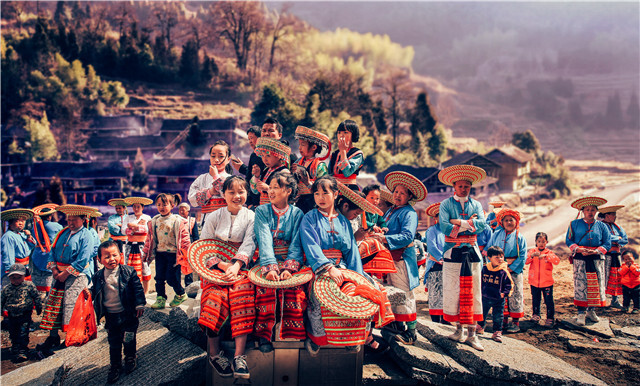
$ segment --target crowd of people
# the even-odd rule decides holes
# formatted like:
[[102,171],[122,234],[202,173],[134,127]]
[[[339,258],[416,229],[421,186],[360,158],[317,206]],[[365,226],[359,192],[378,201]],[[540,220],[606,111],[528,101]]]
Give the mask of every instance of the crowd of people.
[[[155,302],[149,306],[157,310],[167,307],[167,283],[175,294],[168,307],[177,307],[187,299],[185,287],[199,278],[201,291],[199,323],[206,332],[210,364],[221,377],[250,378],[245,349],[250,335],[262,352],[273,351],[273,340],[300,339],[313,357],[326,345],[383,352],[386,344],[372,337],[372,328],[384,329],[400,343],[410,345],[416,342],[417,309],[414,289],[419,287],[422,264],[430,317],[436,322],[456,325],[450,338],[483,351],[481,340],[488,314],[492,310],[492,339],[501,343],[503,332],[518,332],[524,314],[524,267],[530,265],[528,278],[532,295],[532,320],[540,322],[540,301],[546,302],[545,327],[554,326],[553,269],[560,259],[547,247],[548,236],[540,231],[531,250],[520,232],[521,214],[498,201],[491,202],[488,217],[480,202],[470,197],[472,187],[487,177],[484,169],[471,165],[455,165],[439,171],[439,180],[452,187],[453,196],[429,206],[425,213],[435,221],[422,238],[418,232],[419,217],[413,205],[426,199],[429,192],[419,179],[406,172],[389,172],[383,185],[359,186],[356,179],[365,159],[358,147],[359,129],[355,121],[345,120],[337,127],[337,150],[332,152],[330,137],[300,125],[295,132],[301,158],[297,158],[282,138],[282,125],[269,117],[261,127],[253,126],[246,131],[253,151],[247,165],[231,154],[230,145],[219,140],[209,148],[210,168],[192,183],[185,203],[179,195],[159,193],[154,200],[144,197],[128,197],[109,200],[116,213],[108,218],[109,239],[101,243],[94,225],[101,213],[88,206],[45,204],[32,209],[11,209],[0,214],[9,225],[2,238],[2,303],[16,361],[25,360],[33,309],[42,314],[40,328],[51,333],[35,352],[41,358],[51,355],[60,342],[59,330],[67,331],[77,297],[92,294],[97,319],[105,318],[110,352],[109,382],[117,382],[122,372],[131,373],[136,367],[136,333],[155,261]],[[621,249],[628,243],[624,230],[614,223],[620,206],[604,207],[606,199],[585,196],[571,203],[584,217],[571,221],[566,238],[574,271],[576,324],[599,320],[595,310],[606,305],[606,294],[612,295],[611,306],[627,309],[632,299],[635,313],[639,312],[640,272],[634,251]],[[220,340],[228,336],[235,341],[235,353],[224,353]],[[405,294],[389,300],[386,289],[391,286]],[[143,213],[144,207],[155,203],[158,214],[153,217]],[[203,214],[199,224],[190,214],[192,206]],[[63,213],[66,227],[53,220]]]

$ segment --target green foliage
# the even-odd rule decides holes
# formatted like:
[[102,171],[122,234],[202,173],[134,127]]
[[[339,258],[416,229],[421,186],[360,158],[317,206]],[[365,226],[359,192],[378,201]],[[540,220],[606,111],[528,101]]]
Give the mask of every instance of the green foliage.
[[195,40],[189,40],[183,47],[180,62],[179,75],[185,85],[190,86],[197,86],[200,82],[200,74],[198,52]]
[[512,140],[512,144],[523,150],[524,150],[530,153],[535,153],[540,149],[540,145],[535,135],[530,129],[525,132],[521,132],[513,133]]
[[446,135],[444,129],[441,125],[438,125],[435,130],[435,132],[431,134],[431,136],[428,141],[429,157],[439,162],[441,161],[446,152]]
[[287,138],[292,136],[299,121],[303,118],[304,110],[293,101],[287,98],[283,95],[282,90],[272,84],[264,86],[261,98],[251,114],[251,123],[257,125],[261,125],[264,120],[268,117],[276,118],[283,126],[283,137]]
[[32,147],[32,151],[31,155],[34,160],[41,161],[48,161],[55,160],[59,157],[56,141],[50,129],[50,125],[45,112],[44,112],[42,119],[38,120],[28,116],[23,116],[24,123],[24,127],[30,134],[30,140]]
[[[429,98],[426,91],[419,94],[416,99],[415,105],[411,113],[411,133],[413,138],[417,138],[417,133],[427,134],[432,135],[435,131],[437,122],[437,118],[435,114],[432,110],[429,102]],[[417,146],[418,141],[412,142]],[[414,145],[414,150],[418,150],[417,149]]]

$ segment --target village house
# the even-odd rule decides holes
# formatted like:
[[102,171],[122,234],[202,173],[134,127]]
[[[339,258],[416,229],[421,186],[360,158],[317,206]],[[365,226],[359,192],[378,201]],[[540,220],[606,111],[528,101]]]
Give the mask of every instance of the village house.
[[531,170],[531,164],[534,160],[534,156],[513,145],[509,145],[494,149],[484,156],[493,161],[501,166],[498,172],[498,185],[501,191],[514,191],[526,186]]

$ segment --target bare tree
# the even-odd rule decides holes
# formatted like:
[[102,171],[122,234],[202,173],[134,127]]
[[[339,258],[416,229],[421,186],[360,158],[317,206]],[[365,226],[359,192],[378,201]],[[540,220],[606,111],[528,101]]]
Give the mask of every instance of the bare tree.
[[390,68],[379,78],[374,83],[374,89],[381,99],[386,111],[386,115],[390,118],[393,140],[393,152],[397,154],[397,139],[399,126],[409,103],[414,97],[414,92],[411,83],[409,70],[400,68]]
[[264,26],[264,12],[261,4],[257,2],[251,1],[236,2],[232,1],[223,1],[215,4],[210,10],[213,14],[214,19],[218,20],[218,31],[219,35],[228,41],[233,47],[237,62],[237,68],[245,72],[252,47],[254,43],[254,39],[258,33]]
[[273,68],[273,63],[278,41],[288,34],[291,33],[296,22],[296,18],[287,11],[291,8],[291,3],[284,4],[279,12],[275,10],[270,13],[269,16],[273,24],[271,48],[270,49],[269,68],[269,72],[271,72]]
[[179,22],[179,5],[174,2],[163,2],[154,2],[154,9],[153,13],[157,20],[156,24],[165,40],[169,49],[173,48],[172,30]]
[[123,32],[124,32],[125,28],[130,21],[131,17],[131,11],[129,7],[128,3],[123,1],[124,2],[117,2],[118,6],[115,14],[114,21],[118,26],[119,36],[122,36]]

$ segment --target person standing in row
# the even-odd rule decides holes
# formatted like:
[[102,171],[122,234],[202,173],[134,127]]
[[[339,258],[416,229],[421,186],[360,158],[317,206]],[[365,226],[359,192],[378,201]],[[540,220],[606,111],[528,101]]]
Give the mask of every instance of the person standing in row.
[[120,250],[122,258],[119,262],[119,264],[125,264],[124,255],[125,257],[124,248],[127,241],[126,229],[123,225],[127,216],[127,204],[123,198],[116,198],[108,201],[108,205],[115,207],[116,214],[109,216],[108,221],[108,228],[111,240],[114,240]]
[[145,205],[151,205],[154,201],[145,197],[126,197],[125,202],[133,207],[133,214],[128,215],[125,219],[123,225],[128,238],[125,247],[125,259],[128,265],[134,267],[142,283],[145,293],[148,293],[149,286],[149,282],[151,278],[151,271],[149,266],[142,254],[148,231],[148,224],[151,220],[150,216],[142,212]]
[[34,225],[33,234],[37,244],[31,258],[32,262],[31,266],[32,270],[31,274],[33,282],[38,290],[46,295],[50,290],[53,280],[51,270],[47,269],[47,265],[51,249],[51,244],[63,227],[59,223],[52,221],[53,214],[56,212],[57,204],[44,204],[33,209],[34,213]]
[[35,243],[35,241],[28,230],[24,229],[27,220],[33,217],[34,212],[30,209],[26,209],[16,208],[16,209],[5,210],[1,214],[2,223],[8,221],[8,231],[4,233],[0,241],[0,247],[2,254],[1,264],[2,280],[2,286],[3,288],[9,284],[9,279],[8,274],[10,267],[17,263],[27,266],[29,265],[29,255]]
[[607,252],[605,256],[605,279],[606,287],[605,294],[611,295],[611,300],[610,307],[624,309],[618,300],[618,296],[622,295],[623,289],[620,280],[621,257],[620,250],[628,244],[628,238],[626,233],[620,226],[615,223],[618,210],[624,207],[623,205],[610,206],[599,208],[599,213],[598,218],[606,225],[610,232],[611,236],[611,247]]
[[439,217],[440,203],[433,203],[426,210],[426,214],[434,219],[435,223],[427,229],[425,236],[426,246],[427,261],[425,265],[425,274],[424,279],[425,289],[428,293],[429,314],[432,321],[442,323],[443,309],[443,282],[442,278],[443,256],[445,237],[439,226],[438,221]]

